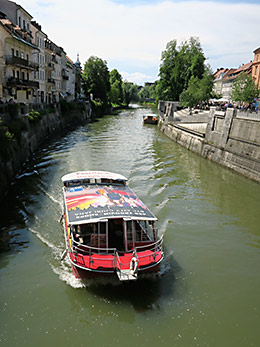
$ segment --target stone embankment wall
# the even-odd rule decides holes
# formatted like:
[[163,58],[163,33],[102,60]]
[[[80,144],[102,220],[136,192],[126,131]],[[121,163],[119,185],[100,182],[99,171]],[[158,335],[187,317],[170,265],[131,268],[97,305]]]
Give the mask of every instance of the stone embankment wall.
[[259,182],[260,184],[260,115],[242,114],[229,107],[226,112],[217,111],[214,107],[207,111],[196,111],[191,114],[186,111],[174,111],[175,103],[165,102],[159,102],[160,118],[159,127],[163,133],[181,145],[199,154],[205,158],[212,160],[220,164]]
[[42,119],[36,122],[29,122],[28,117],[24,116],[23,122],[26,124],[26,130],[21,132],[19,139],[16,139],[11,145],[9,151],[8,158],[0,158],[0,201],[2,200],[12,181],[13,181],[25,162],[29,159],[32,154],[50,135],[65,128],[71,124],[80,124],[90,118],[91,112],[89,105],[85,105],[85,111],[71,113],[67,115],[62,115],[58,108],[55,113],[48,114],[43,116]]

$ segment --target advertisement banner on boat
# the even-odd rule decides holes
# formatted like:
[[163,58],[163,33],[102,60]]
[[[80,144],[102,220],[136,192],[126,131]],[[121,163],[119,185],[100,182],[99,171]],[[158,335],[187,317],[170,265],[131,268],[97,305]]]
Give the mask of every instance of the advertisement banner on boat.
[[118,187],[96,186],[86,188],[85,186],[78,186],[80,187],[68,188],[65,191],[66,207],[67,207],[69,223],[72,224],[81,223],[85,220],[87,224],[88,220],[103,218],[131,218],[156,220],[156,218],[135,194],[127,186],[116,188]]

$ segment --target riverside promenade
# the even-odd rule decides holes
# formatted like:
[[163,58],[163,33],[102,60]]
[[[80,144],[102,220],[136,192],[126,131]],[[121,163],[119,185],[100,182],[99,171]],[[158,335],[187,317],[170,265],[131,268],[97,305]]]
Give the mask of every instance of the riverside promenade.
[[160,101],[158,107],[160,113],[159,128],[164,134],[179,144],[192,151],[208,159],[216,162],[260,183],[260,115],[240,112],[230,107],[225,111],[218,111],[215,107],[211,107],[209,111],[201,111],[197,110],[190,113],[188,110],[177,111],[178,102],[170,102]]

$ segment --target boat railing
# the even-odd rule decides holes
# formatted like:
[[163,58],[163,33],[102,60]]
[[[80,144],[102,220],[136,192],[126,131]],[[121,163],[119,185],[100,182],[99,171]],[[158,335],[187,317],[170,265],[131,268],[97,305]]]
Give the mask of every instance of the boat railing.
[[115,263],[115,268],[119,270],[121,273],[121,262],[118,252],[116,252]]
[[137,253],[138,252],[142,252],[146,250],[159,251],[161,251],[163,246],[163,234],[158,241],[151,243],[150,242],[146,245],[142,245],[138,246],[135,247]]
[[72,251],[73,251],[84,254],[84,255],[88,255],[91,253],[101,253],[110,254],[114,254],[116,250],[115,248],[96,247],[85,245],[87,244],[83,244],[75,240],[72,234]]
[[[109,263],[110,267],[121,271],[121,269],[130,265],[122,263],[122,259],[118,251],[114,248],[100,248],[84,245],[79,242],[75,241],[72,235],[72,244],[71,248],[75,264],[76,263],[83,262],[82,266],[83,265],[86,267],[92,268],[96,262],[102,263],[106,267],[104,264]],[[138,257],[138,262],[146,262],[146,258],[150,261],[152,256],[153,261],[157,263],[158,257],[162,252],[163,244],[163,235],[161,238],[155,242],[144,245],[137,246],[133,249],[123,253],[131,253],[135,252]]]
[[[162,258],[163,252],[163,235],[159,240],[154,243],[135,247],[136,253],[138,256],[138,260],[139,264],[143,269],[150,266],[151,261],[154,263],[160,262]],[[142,266],[142,264],[143,263],[147,264],[146,266]]]

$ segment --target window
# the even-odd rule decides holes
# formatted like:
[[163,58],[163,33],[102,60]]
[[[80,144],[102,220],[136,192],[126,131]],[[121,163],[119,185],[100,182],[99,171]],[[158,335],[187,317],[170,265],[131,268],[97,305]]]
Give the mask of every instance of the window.
[[256,56],[256,61],[260,60],[259,59],[259,55]]
[[259,66],[255,66],[255,77],[257,75],[258,67]]
[[15,70],[11,71],[13,72],[13,78],[15,78]]
[[21,29],[21,17],[19,16],[18,20],[18,24]]
[[19,57],[19,52],[20,51],[16,50],[16,57]]
[[23,29],[26,29],[25,20],[23,20]]
[[19,71],[17,71],[17,79],[19,79]]
[[21,58],[24,59],[24,52],[21,52]]
[[13,48],[11,49],[12,53],[12,57],[14,57],[14,49]]

